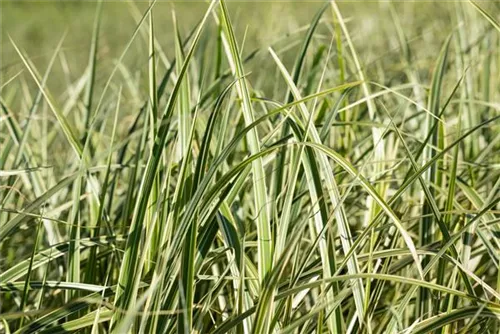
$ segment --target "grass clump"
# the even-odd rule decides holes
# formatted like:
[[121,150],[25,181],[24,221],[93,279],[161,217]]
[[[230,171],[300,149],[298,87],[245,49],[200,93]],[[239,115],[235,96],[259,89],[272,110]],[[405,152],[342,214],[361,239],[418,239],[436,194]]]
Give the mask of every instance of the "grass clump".
[[[7,333],[194,333],[497,333],[500,329],[500,241],[499,237],[500,165],[500,49],[499,6],[494,3],[465,3],[427,4],[380,2],[366,5],[331,2],[314,3],[315,13],[298,15],[301,4],[282,4],[294,25],[283,28],[287,34],[267,30],[248,15],[248,4],[219,1],[192,4],[192,8],[153,1],[149,3],[112,4],[101,2],[73,5],[85,7],[87,21],[86,57],[74,56],[71,27],[55,43],[49,54],[33,55],[25,43],[44,35],[22,35],[11,22],[2,28],[0,175],[0,331]],[[127,22],[127,37],[108,41],[120,19]],[[263,18],[278,15],[276,4],[258,3]],[[18,13],[15,5],[5,2],[3,13]],[[109,16],[119,6],[118,17]]]

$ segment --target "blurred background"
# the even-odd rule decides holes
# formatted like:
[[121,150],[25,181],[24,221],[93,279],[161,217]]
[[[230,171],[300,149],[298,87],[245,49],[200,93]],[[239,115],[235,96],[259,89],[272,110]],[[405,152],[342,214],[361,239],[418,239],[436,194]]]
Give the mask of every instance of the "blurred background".
[[[480,100],[484,92],[495,91],[496,79],[484,81],[482,73],[495,73],[496,67],[483,72],[485,64],[494,64],[499,56],[498,37],[493,28],[470,3],[463,1],[340,1],[339,6],[367,80],[390,86],[408,83],[405,57],[409,57],[413,71],[417,73],[424,87],[428,87],[435,63],[444,42],[451,33],[456,32],[451,49],[461,48],[467,55],[459,69],[453,65],[457,59],[450,57],[449,79],[444,84],[447,92],[453,87],[464,68],[470,67],[469,75],[480,74],[469,81]],[[1,41],[0,82],[12,81],[2,92],[2,97],[21,121],[27,118],[30,102],[26,97],[27,87],[32,94],[37,91],[37,86],[23,64],[10,39],[24,52],[42,76],[45,72],[58,44],[62,41],[62,47],[48,77],[47,87],[59,105],[63,106],[82,81],[87,67],[97,2],[93,1],[9,1],[1,0]],[[287,93],[287,87],[267,49],[272,46],[290,72],[310,23],[324,1],[259,1],[255,2],[227,1],[243,59],[248,58],[244,65],[249,81],[257,95],[282,101]],[[124,118],[136,114],[148,97],[148,21],[144,21],[133,41],[132,36],[148,6],[148,1],[103,1],[97,56],[96,91],[98,97],[121,55],[130,42],[130,46],[110,83],[114,89],[125,83],[125,94],[122,101]],[[185,41],[209,7],[207,1],[160,1],[153,7],[155,33],[159,57],[157,61],[157,82],[161,81],[174,59],[174,15],[178,25],[181,39]],[[331,8],[327,8],[314,35],[306,60],[306,68],[312,69],[300,83],[300,89],[319,79],[324,58],[332,45],[328,66],[329,75],[323,86],[330,87],[359,79],[344,36],[340,33],[347,77],[340,79],[334,16]],[[197,89],[206,89],[202,82],[211,82],[214,75],[219,39],[214,17],[210,18],[195,53],[195,59],[189,69],[191,78],[195,78],[193,97],[197,96]],[[480,2],[483,8],[494,15],[500,11],[500,2]],[[67,110],[69,122],[78,127],[84,127],[80,114]],[[220,67],[223,72],[228,69],[226,58],[222,53]],[[407,50],[401,47],[402,35],[407,40]],[[456,44],[460,37],[463,41],[462,45]],[[491,86],[487,90],[483,82]],[[171,91],[168,85],[166,95]]]
[[[66,83],[79,77],[86,67],[96,7],[96,1],[9,1],[2,0],[1,59],[1,74],[5,77],[10,77],[22,69],[20,60],[7,36],[11,37],[20,48],[25,50],[37,68],[43,72],[57,44],[64,38],[61,56],[68,67],[66,74],[61,66],[55,66],[49,80],[49,86],[54,92],[65,89]],[[296,52],[309,23],[323,2],[319,1],[260,1],[254,2],[228,1],[239,43],[244,45],[242,54],[247,55],[257,48],[261,50],[245,68],[260,78],[259,71],[276,70],[267,50],[270,45],[279,53],[286,65],[291,66]],[[383,66],[387,71],[387,64],[400,64],[401,51],[398,46],[396,30],[386,1],[340,1],[339,4],[362,62],[367,71],[376,70],[377,66]],[[442,43],[457,25],[456,8],[458,3],[471,13],[470,20],[478,15],[467,2],[439,1],[395,1],[394,7],[403,29],[423,68],[431,68],[428,63],[436,58],[439,47],[430,47]],[[103,80],[114,61],[123,51],[148,5],[147,1],[104,1],[99,45],[98,74]],[[154,7],[156,37],[167,57],[174,56],[172,12],[177,16],[182,38],[186,37],[203,15],[208,5],[202,1],[157,1]],[[147,37],[139,35],[133,42],[124,62],[128,69],[147,70]],[[333,14],[326,11],[319,32],[315,34],[313,43],[329,46],[333,35],[332,28]],[[499,2],[482,2],[482,6],[491,12],[498,12]],[[271,87],[264,82],[255,83],[265,89]],[[481,35],[484,31],[468,31],[473,35]],[[216,43],[218,38],[209,38],[206,43]],[[147,24],[143,24],[143,32],[147,34]],[[211,34],[210,29],[205,29],[205,35]]]

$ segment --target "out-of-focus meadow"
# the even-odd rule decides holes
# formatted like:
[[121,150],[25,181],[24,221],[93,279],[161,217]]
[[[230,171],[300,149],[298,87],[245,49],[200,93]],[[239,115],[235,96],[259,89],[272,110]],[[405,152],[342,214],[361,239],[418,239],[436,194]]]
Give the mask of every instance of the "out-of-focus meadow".
[[[84,70],[88,62],[88,49],[91,41],[95,9],[95,1],[2,1],[2,74],[6,78],[17,73],[22,65],[8,38],[10,35],[27,53],[34,64],[42,68],[46,67],[56,46],[64,38],[60,57],[64,57],[71,76],[58,66],[53,69],[49,80],[54,88],[63,91],[68,80],[75,80]],[[292,66],[298,48],[312,18],[322,5],[322,1],[228,1],[228,8],[232,15],[236,35],[242,46],[242,52],[261,51],[246,66],[248,72],[252,72],[260,87],[271,88],[275,85],[262,74],[277,70],[265,51],[271,45],[281,52],[284,64]],[[401,48],[397,40],[397,29],[394,25],[387,1],[339,1],[340,6],[352,32],[352,39],[362,60],[364,69],[376,73],[378,67],[383,66],[385,71],[401,71],[403,65],[398,60],[401,56]],[[453,2],[427,1],[396,1],[391,4],[410,45],[423,72],[429,76],[438,51],[428,45],[436,42],[436,31],[443,40],[458,24]],[[141,16],[148,5],[148,1],[104,1],[100,29],[99,74],[103,79],[110,73],[116,60],[128,43]],[[157,40],[168,58],[174,57],[174,38],[172,20],[172,11],[176,16],[183,36],[187,36],[199,21],[206,10],[206,3],[199,1],[161,1],[155,4]],[[124,65],[132,71],[144,71],[147,67],[148,56],[144,51],[144,38],[139,37],[132,44],[123,61]],[[321,24],[312,43],[327,45],[331,42],[332,28]],[[474,39],[485,33],[479,27],[468,27],[467,31]],[[208,22],[204,35],[214,34],[215,22]],[[482,5],[487,9],[498,10],[498,5],[493,2],[486,2]],[[198,58],[211,56],[198,50]],[[212,46],[217,40],[213,38],[206,42]],[[332,20],[325,16],[323,20]],[[165,66],[160,62],[158,66]]]

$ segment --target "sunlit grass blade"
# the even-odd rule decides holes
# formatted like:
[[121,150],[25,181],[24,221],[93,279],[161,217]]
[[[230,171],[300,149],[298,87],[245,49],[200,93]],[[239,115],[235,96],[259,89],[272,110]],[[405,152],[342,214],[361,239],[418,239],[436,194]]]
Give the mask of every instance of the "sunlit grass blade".
[[81,157],[83,152],[83,148],[78,139],[75,132],[76,132],[74,128],[70,126],[69,122],[60,109],[56,107],[54,99],[40,81],[38,73],[32,67],[28,62],[27,58],[23,54],[17,46],[10,36],[9,37],[10,41],[29,72],[42,93],[50,108],[56,117],[66,137],[72,148],[78,157]]
[[[255,204],[255,211],[257,215],[257,224],[259,244],[258,248],[259,258],[259,275],[262,283],[272,266],[273,246],[271,232],[271,225],[269,217],[269,207],[267,189],[264,170],[261,160],[257,160],[253,164],[252,174],[255,192],[254,196]],[[221,0],[220,5],[224,30],[223,40],[229,62],[234,76],[241,79],[245,75],[242,65],[239,48],[235,38],[233,28],[225,2]],[[254,119],[254,114],[247,83],[245,77],[236,83],[238,94],[242,101],[241,106],[246,125],[252,123]],[[247,138],[251,154],[257,154],[260,150],[260,142],[256,129],[252,129],[248,134]]]
[[[176,105],[179,90],[200,36],[205,23],[214,5],[213,1],[207,11],[193,39],[192,44],[187,54],[176,83],[162,117],[151,154],[148,160],[145,173],[140,186],[138,199],[134,209],[134,216],[129,231],[129,236],[127,242],[119,277],[119,283],[116,295],[115,305],[120,308],[127,309],[133,305],[137,293],[140,280],[137,274],[135,266],[141,245],[141,240],[143,232],[143,221],[145,216],[150,195],[159,165],[163,149],[168,132],[172,114]],[[115,313],[111,322],[113,323],[120,320],[121,315]],[[132,271],[135,275],[129,275]]]
[[[320,178],[324,178],[326,182],[327,193],[334,209],[334,214],[336,218],[341,238],[344,251],[346,254],[351,248],[351,234],[346,215],[343,207],[340,203],[340,196],[335,179],[325,155],[319,153],[318,158],[318,165],[322,175]],[[296,100],[300,100],[301,96],[282,63],[271,48],[270,52],[277,64]],[[319,245],[322,253],[323,263],[326,278],[330,277],[331,273],[330,270],[336,271],[334,259],[328,255],[325,240]],[[360,282],[354,284],[355,301],[359,319],[364,319],[364,309],[363,305],[364,295]],[[312,182],[314,171],[311,167],[311,163],[306,160],[304,162],[306,172],[310,186],[310,191],[313,202],[318,201],[313,194],[319,190],[312,188],[313,182]],[[317,131],[310,123],[307,129],[313,142],[317,144],[322,143]],[[350,273],[358,273],[359,269],[356,258],[354,256],[348,265]],[[302,116],[306,121],[311,116],[304,103],[302,103],[298,105]],[[318,234],[325,223],[317,214],[315,223]],[[330,331],[336,326],[333,316],[330,321]],[[307,158],[311,159],[310,154]]]
[[482,8],[474,1],[469,0],[469,3],[479,11],[495,28],[497,30],[500,32],[500,23],[499,23],[488,13]]

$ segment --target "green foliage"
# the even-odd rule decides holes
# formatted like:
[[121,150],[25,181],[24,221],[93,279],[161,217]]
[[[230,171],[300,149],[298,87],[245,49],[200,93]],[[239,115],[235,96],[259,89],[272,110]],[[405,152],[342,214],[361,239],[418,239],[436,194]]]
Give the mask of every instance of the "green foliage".
[[[250,15],[248,4],[215,0],[209,3],[175,4],[165,9],[165,2],[123,3],[114,18],[106,1],[66,6],[85,6],[89,25],[87,45],[77,40],[83,32],[66,31],[61,39],[54,30],[51,54],[34,55],[29,40],[43,35],[42,31],[23,39],[9,18],[3,29],[0,111],[0,333],[27,333],[497,333],[500,329],[500,43],[498,4],[467,2],[428,4],[379,2],[370,4],[325,2],[312,5],[318,12],[298,15],[297,3],[257,3],[257,10],[276,20],[308,23],[272,30]],[[109,24],[121,25],[122,16],[129,36],[112,41]],[[77,42],[87,57],[72,57],[69,45]],[[17,10],[15,4],[6,2],[3,13]]]

